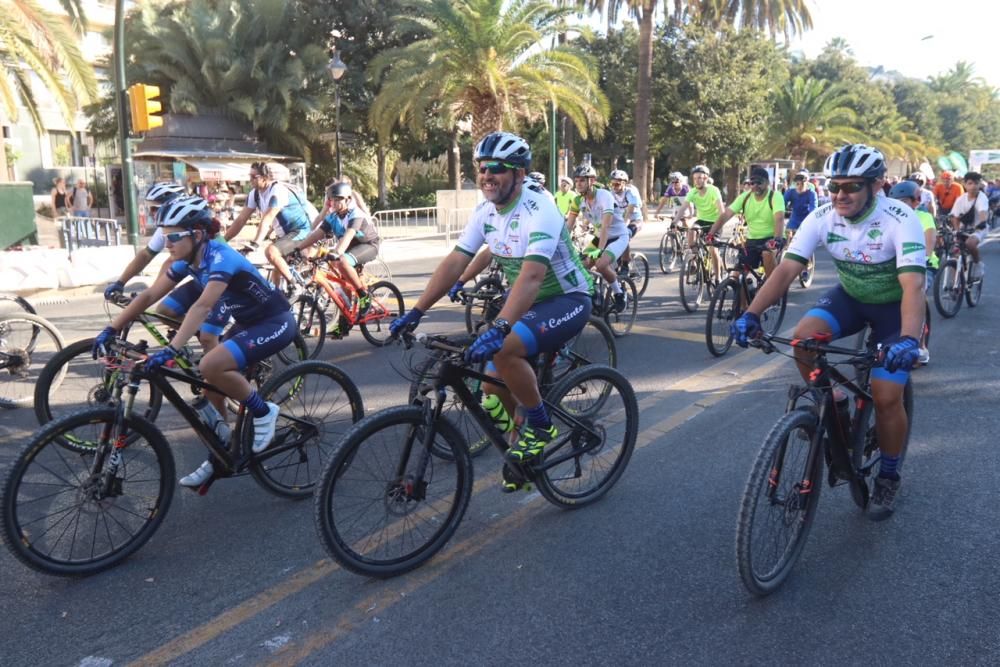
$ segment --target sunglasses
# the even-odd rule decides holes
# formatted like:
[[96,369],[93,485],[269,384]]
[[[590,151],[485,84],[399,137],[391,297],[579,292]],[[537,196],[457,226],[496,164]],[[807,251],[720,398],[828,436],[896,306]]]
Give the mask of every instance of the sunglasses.
[[612,178],[611,183],[615,184],[616,183],[620,184],[624,184],[626,181],[618,179],[613,179]]
[[827,187],[830,193],[835,194],[842,192],[846,194],[855,194],[862,191],[866,187],[867,183],[865,182],[850,182],[842,183],[830,182]]
[[761,180],[749,180],[748,183],[753,186],[760,186],[765,185],[765,181]]
[[334,201],[344,201],[348,200],[348,197],[338,196],[330,198]]
[[194,232],[189,230],[190,231],[183,231],[179,232],[167,233],[164,236],[167,242],[172,244],[177,243],[182,239],[189,236],[193,236]]
[[488,172],[493,175],[499,175],[518,168],[516,165],[496,161],[487,162],[481,163],[479,167],[479,173],[484,174]]

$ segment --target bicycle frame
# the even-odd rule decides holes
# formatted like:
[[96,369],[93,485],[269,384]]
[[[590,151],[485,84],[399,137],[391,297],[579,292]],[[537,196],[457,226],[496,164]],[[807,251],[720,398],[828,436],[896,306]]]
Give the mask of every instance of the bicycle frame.
[[[358,317],[358,294],[356,288],[346,279],[337,272],[327,267],[318,266],[312,277],[314,281],[336,305],[351,326],[384,319],[387,309],[373,297],[373,307],[363,316]],[[334,289],[335,285],[340,286],[350,299],[351,303],[346,303],[338,291]]]

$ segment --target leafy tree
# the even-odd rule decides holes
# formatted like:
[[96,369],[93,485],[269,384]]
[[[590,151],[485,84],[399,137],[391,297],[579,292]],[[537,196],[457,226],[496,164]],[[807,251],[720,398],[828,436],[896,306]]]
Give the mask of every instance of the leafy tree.
[[773,92],[774,114],[769,126],[770,131],[765,149],[771,154],[789,157],[804,162],[828,153],[837,146],[848,141],[859,141],[864,139],[854,125],[857,117],[851,106],[851,98],[843,88],[828,81],[796,76],[782,87]]
[[893,83],[892,92],[897,110],[913,124],[915,131],[931,144],[938,145],[942,144],[941,119],[938,107],[938,97],[931,90],[927,83],[914,79],[903,79]]

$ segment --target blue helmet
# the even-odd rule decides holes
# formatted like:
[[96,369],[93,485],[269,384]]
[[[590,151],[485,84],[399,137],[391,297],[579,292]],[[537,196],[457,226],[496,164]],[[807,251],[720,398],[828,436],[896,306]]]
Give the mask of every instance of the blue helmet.
[[921,197],[920,192],[920,187],[917,182],[909,180],[905,180],[897,183],[889,190],[888,197],[895,199],[915,199],[919,201]]

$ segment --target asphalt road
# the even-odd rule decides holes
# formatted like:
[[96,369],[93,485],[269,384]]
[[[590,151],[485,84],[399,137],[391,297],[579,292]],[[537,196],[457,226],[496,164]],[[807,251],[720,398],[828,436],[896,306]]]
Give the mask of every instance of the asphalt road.
[[[620,482],[601,502],[577,512],[561,511],[534,494],[503,495],[490,483],[474,497],[461,527],[441,554],[413,573],[388,581],[367,580],[342,570],[327,557],[313,526],[312,503],[283,501],[264,492],[249,478],[219,481],[205,498],[178,489],[166,520],[151,541],[122,565],[85,580],[63,580],[31,572],[7,553],[0,553],[0,663],[12,665],[228,664],[385,665],[551,664],[995,664],[1000,660],[998,534],[996,419],[993,403],[1000,387],[1000,299],[992,277],[1000,274],[995,246],[986,248],[987,284],[981,303],[950,321],[934,320],[930,365],[915,373],[916,414],[899,511],[888,522],[871,523],[856,509],[844,488],[825,488],[806,549],[785,587],[765,600],[749,596],[737,575],[734,553],[736,518],[747,475],[764,436],[784,408],[785,390],[795,375],[785,358],[735,349],[719,361],[710,356],[703,341],[704,311],[687,316],[677,301],[677,277],[654,274],[635,333],[619,341],[619,365],[635,387],[642,408],[638,449]],[[329,344],[323,355],[345,369],[361,388],[368,412],[406,401],[406,384],[393,370],[404,366],[399,348],[375,349],[355,334]],[[104,326],[99,298],[40,306],[71,341],[92,334]],[[204,459],[204,451],[171,407],[156,422],[167,434],[182,475]],[[28,408],[0,413],[0,465],[4,468],[37,427]],[[789,327],[833,280],[832,263],[823,255],[813,288],[792,290],[786,323]],[[434,262],[426,260],[393,266],[395,280],[413,298]],[[460,312],[442,307],[425,320],[428,331],[460,328]],[[493,452],[475,460],[476,479],[498,477],[499,457]],[[650,229],[637,243],[655,264],[657,233]]]

